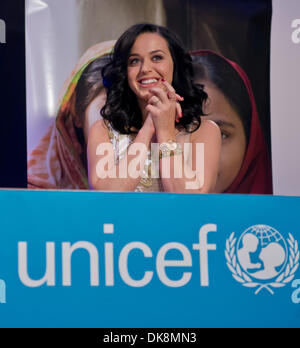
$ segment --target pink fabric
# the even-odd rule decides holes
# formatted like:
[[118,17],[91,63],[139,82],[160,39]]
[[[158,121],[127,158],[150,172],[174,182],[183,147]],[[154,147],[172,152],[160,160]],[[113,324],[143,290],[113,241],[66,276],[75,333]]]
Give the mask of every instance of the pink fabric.
[[236,71],[242,79],[248,92],[252,107],[252,115],[249,142],[243,162],[238,175],[229,187],[224,193],[259,194],[272,194],[272,179],[271,166],[264,135],[261,128],[255,100],[250,82],[244,70],[236,63],[210,50],[198,50],[191,52],[191,55],[197,56],[202,55],[208,55],[210,54],[219,56],[226,60]]

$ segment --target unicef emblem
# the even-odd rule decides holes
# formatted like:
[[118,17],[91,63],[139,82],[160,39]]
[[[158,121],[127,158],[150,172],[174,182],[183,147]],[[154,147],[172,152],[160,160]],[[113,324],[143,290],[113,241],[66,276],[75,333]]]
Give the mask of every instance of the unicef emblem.
[[258,294],[263,289],[267,289],[271,294],[275,294],[272,288],[278,288],[283,287],[292,281],[299,266],[299,256],[298,243],[290,233],[289,237],[286,241],[279,232],[270,226],[264,225],[255,225],[243,232],[239,239],[235,238],[235,233],[232,233],[226,241],[226,246],[225,255],[228,267],[231,272],[234,279],[246,287],[253,288],[257,288],[254,294]]

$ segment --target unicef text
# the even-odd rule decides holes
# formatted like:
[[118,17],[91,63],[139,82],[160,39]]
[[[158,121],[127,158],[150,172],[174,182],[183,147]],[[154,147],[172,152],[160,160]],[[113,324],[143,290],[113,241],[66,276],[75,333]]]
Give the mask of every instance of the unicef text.
[[[163,245],[158,251],[156,258],[156,273],[160,281],[165,285],[169,287],[181,287],[186,285],[191,280],[192,272],[182,271],[182,275],[180,279],[174,280],[168,277],[166,269],[172,267],[192,267],[192,256],[188,247],[181,243],[175,242],[171,242]],[[43,285],[52,286],[56,286],[56,278],[55,251],[56,247],[54,242],[46,242],[46,270],[44,275],[41,279],[37,280],[32,279],[28,273],[28,263],[27,242],[18,242],[18,267],[19,277],[22,283],[28,287],[39,287]],[[83,249],[88,252],[89,258],[90,286],[99,286],[99,254],[97,246],[87,241],[80,241],[72,245],[68,242],[62,242],[62,286],[71,286],[71,257],[74,252]],[[154,270],[146,270],[140,279],[133,279],[132,274],[128,264],[129,255],[135,250],[142,252],[145,258],[153,258],[154,256],[150,246],[142,242],[132,242],[123,246],[118,259],[118,266],[120,277],[128,286],[135,287],[143,287],[149,284],[154,276]],[[201,286],[209,286],[209,277],[208,250],[216,250],[216,244],[207,244],[207,237],[208,233],[217,231],[217,226],[214,224],[206,224],[201,227],[199,233],[199,242],[192,245],[192,249],[199,252],[200,262],[200,282]],[[114,244],[107,241],[104,245],[104,267],[103,267],[105,282],[105,286],[115,286]],[[169,251],[175,249],[182,256],[176,260],[171,260],[165,258]],[[112,231],[106,232],[104,224],[104,233],[113,233]]]

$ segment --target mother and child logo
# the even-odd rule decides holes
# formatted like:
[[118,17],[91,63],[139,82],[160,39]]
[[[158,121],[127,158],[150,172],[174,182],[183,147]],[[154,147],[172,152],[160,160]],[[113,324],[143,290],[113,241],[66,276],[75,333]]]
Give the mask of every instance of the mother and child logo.
[[299,266],[299,256],[298,243],[290,233],[286,241],[277,230],[267,225],[255,225],[245,230],[237,241],[233,232],[226,242],[225,256],[227,261],[227,265],[232,274],[233,278],[244,286],[251,288],[257,288],[255,294],[257,294],[263,289],[267,289],[271,294],[275,294],[272,288],[278,288],[283,287],[292,281]]

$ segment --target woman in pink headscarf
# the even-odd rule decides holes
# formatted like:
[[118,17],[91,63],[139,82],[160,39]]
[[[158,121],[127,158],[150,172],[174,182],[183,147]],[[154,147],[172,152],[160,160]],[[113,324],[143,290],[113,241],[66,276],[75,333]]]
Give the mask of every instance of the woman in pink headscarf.
[[210,50],[199,50],[191,53],[193,58],[196,82],[203,85],[208,97],[204,111],[208,115],[203,118],[212,120],[218,124],[221,130],[222,136],[222,144],[218,177],[215,189],[215,193],[240,193],[263,194],[272,194],[272,178],[270,161],[264,136],[260,124],[254,97],[249,79],[243,69],[234,62]]
[[62,91],[56,118],[40,141],[38,145],[28,156],[28,188],[35,189],[89,189],[87,170],[86,144],[90,127],[96,120],[100,118],[100,110],[105,103],[106,99],[106,92],[102,80],[101,72],[103,67],[107,64],[109,55],[111,54],[115,41],[107,41],[93,46],[85,52],[64,84]]

